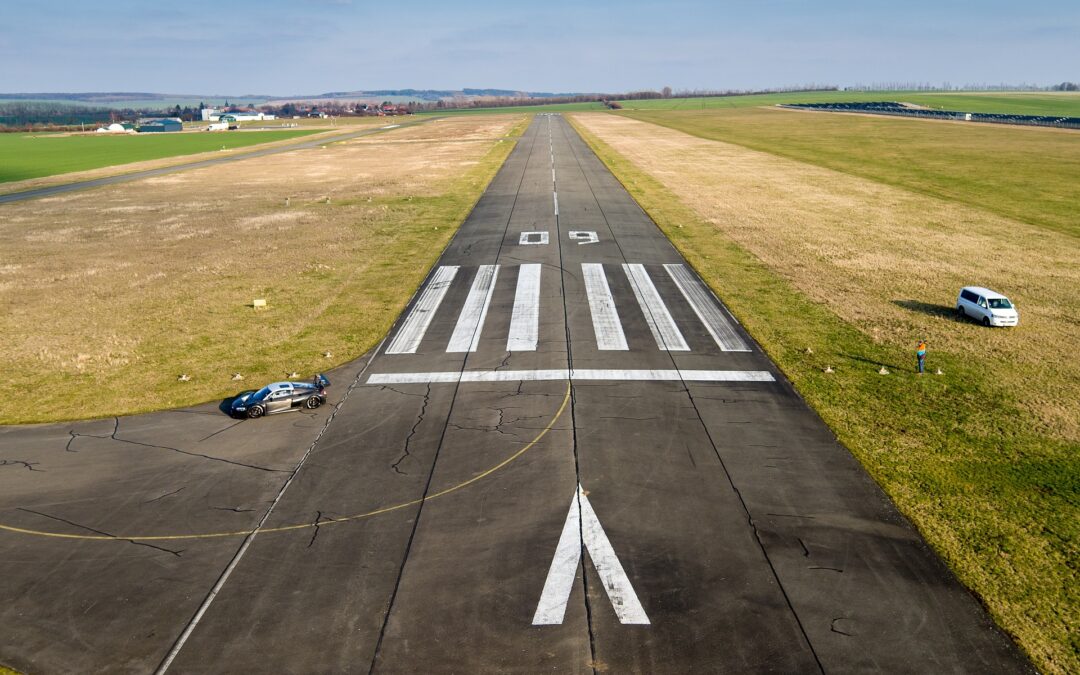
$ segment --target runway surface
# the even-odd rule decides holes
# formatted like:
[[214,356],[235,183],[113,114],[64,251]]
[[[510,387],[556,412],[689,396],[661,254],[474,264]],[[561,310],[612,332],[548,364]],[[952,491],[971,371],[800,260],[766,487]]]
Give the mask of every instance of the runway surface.
[[1028,664],[755,344],[561,116],[537,116],[383,344],[371,355],[334,373],[331,404],[316,411],[236,423],[211,406],[115,420],[0,430],[0,560],[3,564],[0,661],[32,672],[658,672],[1029,672]]

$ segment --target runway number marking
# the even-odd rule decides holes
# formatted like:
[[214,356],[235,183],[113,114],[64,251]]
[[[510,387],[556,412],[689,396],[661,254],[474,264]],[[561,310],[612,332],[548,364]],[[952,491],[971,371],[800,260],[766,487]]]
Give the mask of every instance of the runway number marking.
[[521,232],[519,239],[519,245],[549,245],[549,233],[546,231],[529,231],[527,232]]
[[620,623],[634,625],[650,625],[649,620],[590,502],[579,484],[572,500],[548,575],[532,621],[532,625],[558,625],[563,623],[566,609],[576,576],[583,549],[587,550]]
[[588,244],[599,243],[599,238],[597,232],[593,231],[569,231],[568,235],[571,240],[577,241],[579,245],[584,245]]

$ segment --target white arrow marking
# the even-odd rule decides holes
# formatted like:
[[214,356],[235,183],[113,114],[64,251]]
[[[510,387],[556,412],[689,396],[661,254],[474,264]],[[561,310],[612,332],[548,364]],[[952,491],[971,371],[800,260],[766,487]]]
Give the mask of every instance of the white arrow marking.
[[555,625],[562,624],[583,548],[587,550],[621,624],[650,625],[649,620],[591,505],[579,483],[576,495],[572,500],[565,524],[532,622],[533,625]]

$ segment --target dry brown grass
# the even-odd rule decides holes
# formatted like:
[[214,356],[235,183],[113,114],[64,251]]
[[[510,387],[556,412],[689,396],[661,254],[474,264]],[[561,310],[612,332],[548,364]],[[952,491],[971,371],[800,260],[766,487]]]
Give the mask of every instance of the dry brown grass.
[[[463,118],[440,123],[437,133],[420,143],[398,143],[393,132],[362,142],[341,143],[0,207],[0,330],[5,342],[1,369],[16,390],[35,392],[33,407],[9,397],[0,406],[0,420],[33,421],[117,414],[196,402],[237,391],[229,374],[241,371],[249,385],[279,379],[287,372],[327,368],[368,350],[385,331],[513,144],[500,142],[523,118],[503,116],[496,118]],[[267,298],[269,310],[255,312],[250,306],[254,298]],[[192,382],[176,383],[179,373],[191,374]]]
[[[1080,669],[1080,591],[1075,562],[1080,554],[1080,467],[1077,436],[1077,320],[1068,314],[1078,293],[1075,238],[970,207],[881,185],[862,178],[616,116],[576,116],[585,138],[678,248],[722,297],[804,396],[968,587],[979,595],[996,621],[1013,635],[1044,673],[1075,673]],[[1021,303],[1022,327],[991,330],[949,318],[957,286],[978,281],[1002,288]],[[945,377],[920,377],[912,373],[914,340],[930,338],[929,366],[944,365]],[[839,134],[815,141],[835,152],[852,139]],[[934,161],[964,165],[964,159],[944,151]],[[1047,168],[1058,172],[1073,158],[1065,158]],[[877,375],[880,364],[889,364],[891,377]]]
[[[666,187],[700,215],[807,294],[878,341],[907,346],[924,337],[932,348],[962,354],[988,368],[1003,389],[1013,392],[1050,435],[1069,442],[1080,442],[1080,358],[1080,321],[1075,314],[1080,290],[1080,265],[1075,238],[959,204],[913,193],[842,173],[612,115],[577,114],[581,124]],[[1008,294],[1019,307],[1023,323],[1017,330],[991,330],[947,318],[961,285],[982,284]]]

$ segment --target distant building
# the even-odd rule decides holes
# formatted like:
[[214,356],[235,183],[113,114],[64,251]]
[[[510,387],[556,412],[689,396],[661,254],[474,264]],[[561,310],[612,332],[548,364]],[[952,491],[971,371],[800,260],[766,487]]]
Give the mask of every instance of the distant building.
[[201,114],[201,121],[210,121],[215,122],[219,121],[220,117],[222,113],[218,110],[211,108],[204,108],[200,110]]
[[249,111],[243,112],[232,112],[220,114],[218,119],[222,122],[233,122],[256,121],[272,120],[276,119],[276,115],[259,112]]
[[127,123],[113,123],[105,127],[98,128],[96,133],[128,133],[134,131],[134,125]]
[[140,133],[157,132],[177,132],[182,131],[183,127],[182,121],[177,118],[148,118],[146,119],[140,119],[138,125],[137,129]]

